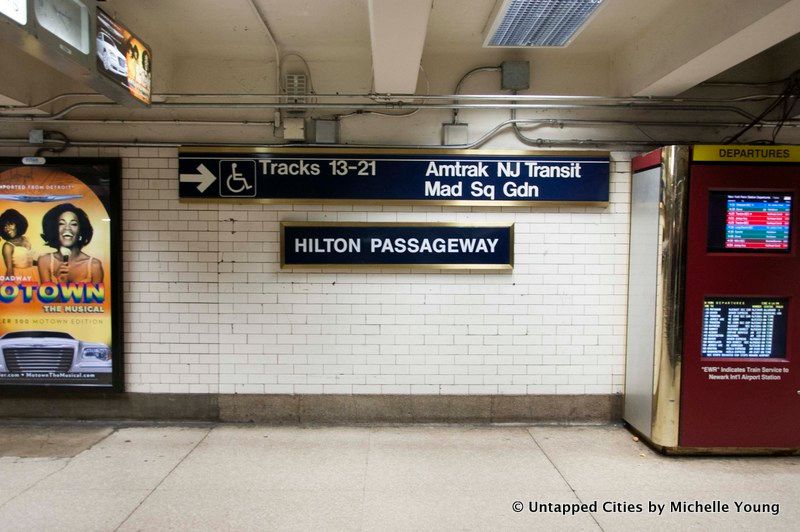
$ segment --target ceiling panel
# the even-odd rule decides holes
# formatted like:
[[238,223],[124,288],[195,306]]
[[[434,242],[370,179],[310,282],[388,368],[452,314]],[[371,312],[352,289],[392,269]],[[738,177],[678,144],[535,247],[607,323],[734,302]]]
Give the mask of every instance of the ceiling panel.
[[[117,0],[106,3],[105,9],[125,22],[150,43],[157,52],[177,57],[227,58],[250,60],[273,56],[272,48],[249,0],[168,0],[139,0],[135,2]],[[369,58],[370,35],[366,0],[256,0],[267,18],[271,29],[283,52],[296,51],[311,55],[310,60],[330,60],[334,58],[364,55]]]

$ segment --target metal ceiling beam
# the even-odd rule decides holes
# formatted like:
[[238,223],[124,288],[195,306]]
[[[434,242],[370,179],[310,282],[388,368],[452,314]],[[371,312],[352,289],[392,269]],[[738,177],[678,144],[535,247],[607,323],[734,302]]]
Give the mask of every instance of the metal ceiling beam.
[[774,45],[798,33],[800,26],[800,0],[762,0],[755,2],[748,0],[679,0],[672,11],[650,26],[642,29],[638,38],[614,58],[621,81],[620,86],[622,94],[660,97],[677,95],[746,60]]
[[405,94],[413,94],[416,88],[422,54],[427,31],[428,19],[432,5],[432,0],[369,0],[369,12],[372,54],[374,91],[380,93]]

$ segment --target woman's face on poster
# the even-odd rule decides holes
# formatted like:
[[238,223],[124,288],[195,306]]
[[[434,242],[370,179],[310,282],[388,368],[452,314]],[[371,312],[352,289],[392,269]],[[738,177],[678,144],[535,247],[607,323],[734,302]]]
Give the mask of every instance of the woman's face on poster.
[[77,244],[77,238],[80,230],[77,214],[71,211],[66,211],[59,216],[58,221],[58,232],[60,245],[64,247],[71,248]]
[[17,237],[17,228],[16,223],[12,222],[7,222],[3,228],[6,234],[12,239]]

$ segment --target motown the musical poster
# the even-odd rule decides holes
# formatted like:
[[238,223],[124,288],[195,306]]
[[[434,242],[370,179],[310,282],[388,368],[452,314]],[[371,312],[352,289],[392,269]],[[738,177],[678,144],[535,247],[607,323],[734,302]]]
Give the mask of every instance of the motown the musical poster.
[[6,159],[0,161],[0,232],[2,251],[0,294],[0,386],[108,388],[122,389],[120,293],[114,288],[120,285],[119,252],[119,165],[116,159],[50,159],[46,165],[26,165]]

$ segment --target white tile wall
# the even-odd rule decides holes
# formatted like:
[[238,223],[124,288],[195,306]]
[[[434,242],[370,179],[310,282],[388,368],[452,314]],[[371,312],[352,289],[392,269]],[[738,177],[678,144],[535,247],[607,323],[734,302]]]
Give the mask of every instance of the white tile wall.
[[[474,208],[439,207],[182,204],[177,199],[177,149],[127,148],[123,149],[82,149],[74,155],[123,157],[126,389],[133,392],[316,394],[604,394],[621,392],[623,383],[628,239],[629,155],[612,153],[611,200],[609,207]],[[280,271],[278,231],[281,220],[320,221],[410,221],[515,222],[515,267],[512,274],[454,273]]]

